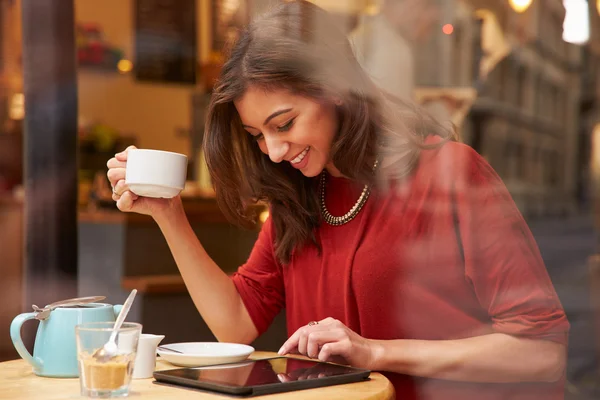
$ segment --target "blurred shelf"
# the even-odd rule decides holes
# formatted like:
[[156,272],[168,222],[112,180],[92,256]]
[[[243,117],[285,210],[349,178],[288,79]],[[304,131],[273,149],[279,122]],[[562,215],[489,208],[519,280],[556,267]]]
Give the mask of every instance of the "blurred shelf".
[[187,293],[187,289],[181,276],[177,274],[171,275],[161,275],[135,276],[123,277],[122,282],[122,288],[129,291],[136,289],[141,293],[148,294],[162,294],[183,293]]
[[[208,197],[184,198],[183,203],[186,214],[190,223],[226,224],[230,223],[220,209],[217,203],[216,199]],[[99,208],[95,210],[83,209],[79,211],[79,221],[86,223],[110,224],[131,223],[135,224],[154,223],[152,217],[133,213],[120,212],[114,205],[108,209],[108,203],[106,208]],[[261,211],[267,210],[265,205],[256,205],[249,208],[248,213],[256,223],[256,229],[260,229],[260,222],[258,218]]]

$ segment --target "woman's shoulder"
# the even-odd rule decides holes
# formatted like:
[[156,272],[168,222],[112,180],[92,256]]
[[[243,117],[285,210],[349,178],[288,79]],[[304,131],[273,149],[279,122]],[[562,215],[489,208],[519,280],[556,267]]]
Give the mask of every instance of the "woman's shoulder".
[[428,136],[423,143],[425,147],[422,153],[427,157],[451,157],[469,159],[472,161],[476,161],[477,159],[482,158],[472,147],[465,143],[453,140],[449,140],[438,136]]
[[425,148],[421,151],[416,173],[436,176],[446,180],[454,181],[459,180],[464,180],[472,183],[486,181],[495,181],[499,180],[497,175],[489,163],[477,151],[467,144],[455,141],[446,141],[439,137],[433,137],[429,136],[424,142]]

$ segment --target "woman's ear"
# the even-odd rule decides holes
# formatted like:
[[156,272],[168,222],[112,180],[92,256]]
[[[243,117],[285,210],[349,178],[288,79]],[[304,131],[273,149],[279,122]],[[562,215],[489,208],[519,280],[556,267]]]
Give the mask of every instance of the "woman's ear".
[[344,103],[343,102],[341,98],[336,96],[337,97],[333,97],[333,101],[335,105],[339,107],[340,106]]

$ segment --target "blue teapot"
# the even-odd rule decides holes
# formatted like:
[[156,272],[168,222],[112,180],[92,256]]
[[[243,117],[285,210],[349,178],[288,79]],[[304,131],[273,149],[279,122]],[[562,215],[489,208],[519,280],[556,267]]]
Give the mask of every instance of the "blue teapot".
[[[33,305],[34,312],[20,314],[13,319],[10,329],[11,338],[15,348],[21,357],[32,365],[34,373],[39,376],[67,378],[79,376],[75,332],[75,326],[85,322],[113,322],[123,306],[119,305],[111,305],[97,302],[106,298],[101,296],[65,300],[47,305],[43,309]],[[33,356],[29,353],[23,343],[20,330],[24,322],[33,319],[40,320],[34,344]]]

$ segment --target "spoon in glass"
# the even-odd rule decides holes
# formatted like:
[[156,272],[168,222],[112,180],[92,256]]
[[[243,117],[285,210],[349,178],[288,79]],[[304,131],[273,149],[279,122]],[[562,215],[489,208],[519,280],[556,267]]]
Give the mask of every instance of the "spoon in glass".
[[116,339],[118,332],[122,325],[130,309],[136,294],[138,290],[134,289],[132,291],[126,300],[118,316],[114,325],[113,330],[111,334],[107,343],[101,348],[95,351],[92,357],[101,362],[106,362],[113,358],[117,353],[118,349],[116,343]]

